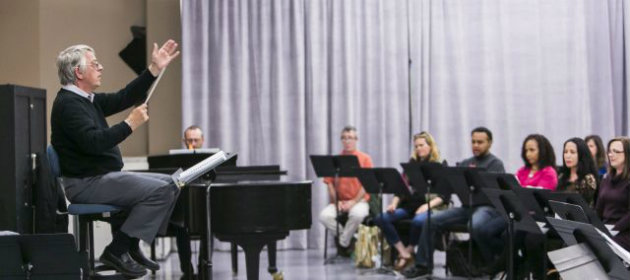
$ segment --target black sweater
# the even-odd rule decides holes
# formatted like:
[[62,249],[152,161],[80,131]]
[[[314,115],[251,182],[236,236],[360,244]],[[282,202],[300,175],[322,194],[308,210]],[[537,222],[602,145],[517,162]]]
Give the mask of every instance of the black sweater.
[[110,127],[107,123],[105,117],[115,114],[144,101],[148,90],[155,78],[146,69],[142,74],[132,81],[124,88],[115,93],[110,94],[98,93],[94,95],[93,103],[88,99],[70,91],[63,89],[59,91],[52,107],[51,120],[51,142],[58,154],[62,175],[66,177],[76,177],[80,178],[100,175],[115,171],[120,171],[123,166],[122,158],[118,145],[132,133],[131,128],[123,121]]

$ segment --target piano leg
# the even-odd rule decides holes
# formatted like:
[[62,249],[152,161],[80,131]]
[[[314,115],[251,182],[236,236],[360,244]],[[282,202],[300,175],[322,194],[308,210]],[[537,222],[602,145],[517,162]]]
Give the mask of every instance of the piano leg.
[[259,280],[259,269],[260,253],[262,249],[265,244],[264,242],[248,242],[245,244],[239,244],[245,252],[246,260],[246,264],[247,280]]
[[232,242],[231,245],[231,257],[232,269],[233,275],[237,275],[238,273],[238,248],[236,243]]
[[276,250],[277,252],[276,245],[276,241],[273,241],[267,244],[268,257],[268,261],[269,263],[268,272],[273,275],[278,271],[278,270],[276,266]]

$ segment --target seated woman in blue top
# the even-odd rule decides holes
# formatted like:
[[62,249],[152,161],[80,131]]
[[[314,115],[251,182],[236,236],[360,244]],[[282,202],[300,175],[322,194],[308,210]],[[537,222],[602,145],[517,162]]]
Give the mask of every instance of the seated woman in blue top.
[[597,135],[589,135],[584,139],[590,151],[592,157],[595,163],[595,166],[598,171],[600,179],[607,171],[607,166],[606,159],[605,150],[602,139]]
[[[421,233],[422,224],[426,221],[428,205],[421,202],[425,201],[419,193],[413,193],[410,197],[401,197],[395,196],[387,208],[385,212],[378,216],[374,221],[383,231],[387,240],[398,252],[399,257],[395,265],[395,269],[400,270],[413,263],[412,254],[414,247],[418,244],[418,240]],[[440,162],[440,156],[438,148],[432,136],[427,132],[422,132],[413,136],[414,146],[414,151],[411,156],[410,162]],[[395,221],[413,217],[409,234],[409,243],[406,247],[400,239],[393,224]],[[432,209],[444,204],[444,199],[435,195],[430,195],[430,199],[429,203]]]

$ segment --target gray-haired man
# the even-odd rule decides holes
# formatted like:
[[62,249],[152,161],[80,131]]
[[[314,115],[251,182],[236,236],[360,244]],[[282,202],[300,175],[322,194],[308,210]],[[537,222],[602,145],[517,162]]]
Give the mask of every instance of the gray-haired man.
[[165,230],[179,191],[167,175],[126,172],[121,172],[123,164],[118,144],[122,142],[135,130],[149,119],[146,105],[140,105],[133,109],[125,120],[110,127],[104,118],[141,103],[146,97],[147,91],[156,77],[179,53],[175,41],[169,40],[160,48],[154,43],[151,63],[147,70],[118,92],[110,94],[93,93],[101,84],[103,66],[97,61],[95,52],[91,47],[84,45],[77,45],[69,47],[60,53],[57,58],[58,73],[62,87],[58,93],[53,105],[51,117],[51,142],[58,154],[67,197],[72,203],[109,204],[122,207],[128,215],[122,224],[112,223],[113,241],[106,248],[100,258],[102,262],[112,266],[125,275],[134,278],[146,274],[146,268],[158,270],[160,265],[145,258],[140,251],[138,246],[139,238],[150,244],[158,232]]

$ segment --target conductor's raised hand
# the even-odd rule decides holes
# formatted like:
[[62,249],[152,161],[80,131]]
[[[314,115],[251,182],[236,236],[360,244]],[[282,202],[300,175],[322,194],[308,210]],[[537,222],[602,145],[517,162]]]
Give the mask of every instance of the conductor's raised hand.
[[160,72],[176,57],[181,53],[177,50],[178,44],[173,40],[169,38],[159,49],[157,43],[153,43],[152,59],[151,63],[149,67],[149,71],[155,76],[159,75]]
[[126,123],[131,127],[132,131],[134,131],[140,126],[149,120],[147,104],[143,104],[133,109],[129,115],[125,120]]

